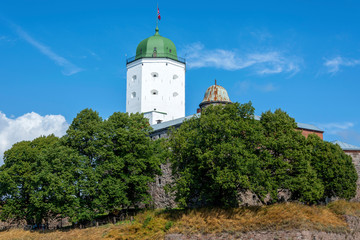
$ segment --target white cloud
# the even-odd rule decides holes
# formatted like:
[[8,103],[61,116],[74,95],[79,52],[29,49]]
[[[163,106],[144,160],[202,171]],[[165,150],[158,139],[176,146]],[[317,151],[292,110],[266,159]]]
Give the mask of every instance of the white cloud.
[[9,37],[4,35],[0,35],[0,41],[7,42],[12,42],[16,40],[10,38]]
[[206,49],[202,43],[195,43],[185,47],[183,54],[187,60],[187,64],[189,68],[194,68],[213,67],[228,70],[237,70],[252,67],[258,75],[286,73],[296,74],[300,69],[298,59],[286,57],[279,52],[275,51],[264,52],[262,53],[238,54],[236,50],[213,49],[213,50]]
[[357,146],[360,146],[360,132],[354,128],[355,124],[352,122],[334,122],[330,123],[315,123],[315,125],[324,130],[325,135],[328,135],[330,139],[343,141]]
[[326,133],[331,134],[338,134],[342,131],[347,130],[353,127],[354,125],[354,123],[350,122],[344,122],[342,123],[335,122],[331,123],[317,123],[316,126],[317,126],[325,131]]
[[4,113],[0,112],[0,164],[2,164],[3,154],[6,150],[10,148],[14,143],[25,140],[32,140],[42,135],[48,135],[53,134],[60,137],[64,135],[69,125],[68,124],[65,119],[62,115],[50,115],[42,116],[34,112],[28,113],[14,119],[8,118]]
[[52,51],[50,48],[34,39],[19,26],[15,25],[16,24],[11,24],[12,27],[20,37],[36,48],[43,54],[52,60],[58,65],[62,67],[63,67],[63,69],[62,73],[67,76],[69,76],[77,73],[83,71],[81,68],[68,61],[68,60]]
[[239,94],[243,94],[249,91],[250,89],[259,91],[264,92],[269,92],[276,91],[277,89],[277,87],[272,83],[262,84],[258,84],[253,82],[247,81],[243,81],[235,83],[235,87],[237,91]]
[[333,74],[337,73],[340,69],[341,66],[345,66],[349,67],[353,66],[360,65],[360,60],[356,59],[349,59],[339,56],[331,59],[326,59],[324,65],[325,66],[328,68],[328,72]]

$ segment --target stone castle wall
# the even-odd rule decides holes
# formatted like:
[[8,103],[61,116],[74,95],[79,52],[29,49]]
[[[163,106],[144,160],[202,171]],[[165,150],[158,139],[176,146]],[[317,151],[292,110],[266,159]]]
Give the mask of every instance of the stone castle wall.
[[360,151],[353,151],[345,150],[344,152],[348,155],[352,157],[353,161],[354,164],[358,175],[357,185],[357,189],[356,196],[351,200],[354,201],[360,202]]

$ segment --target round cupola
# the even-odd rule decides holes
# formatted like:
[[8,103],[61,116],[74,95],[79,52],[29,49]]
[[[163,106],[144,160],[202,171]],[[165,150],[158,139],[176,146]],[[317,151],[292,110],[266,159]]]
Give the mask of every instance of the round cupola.
[[226,89],[219,85],[218,86],[215,79],[215,85],[210,86],[206,91],[204,97],[204,98],[200,104],[199,103],[200,108],[203,108],[213,104],[217,105],[218,104],[226,104],[231,103],[231,101],[226,90]]
[[141,41],[138,46],[137,46],[135,59],[146,58],[169,58],[174,60],[178,60],[177,53],[175,45],[171,40],[160,35],[158,27],[156,27],[154,35]]

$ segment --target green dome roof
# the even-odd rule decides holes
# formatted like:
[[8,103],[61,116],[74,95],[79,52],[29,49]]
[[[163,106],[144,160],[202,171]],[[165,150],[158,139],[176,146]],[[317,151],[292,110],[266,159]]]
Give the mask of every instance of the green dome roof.
[[159,34],[159,30],[157,26],[154,35],[141,41],[138,46],[137,46],[135,59],[144,58],[144,57],[149,58],[159,57],[160,58],[170,58],[174,60],[178,60],[177,53],[175,45],[170,39],[163,37]]

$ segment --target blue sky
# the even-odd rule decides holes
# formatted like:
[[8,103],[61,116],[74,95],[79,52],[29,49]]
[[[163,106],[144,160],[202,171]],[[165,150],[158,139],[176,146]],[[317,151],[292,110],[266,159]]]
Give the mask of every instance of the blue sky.
[[[265,111],[280,108],[286,111],[299,122],[314,124],[325,130],[325,140],[331,141],[336,139],[360,146],[359,78],[360,74],[360,4],[356,1],[192,1],[187,0],[174,2],[158,0],[162,20],[159,24],[160,34],[171,39],[176,45],[179,55],[187,58],[186,89],[186,115],[194,114],[206,90],[217,79],[219,84],[226,88],[232,101],[245,102],[252,101],[258,115]],[[125,112],[126,58],[134,55],[137,44],[154,33],[156,18],[156,1],[90,1],[2,0],[0,10],[0,152],[4,151],[15,141],[34,138],[38,135],[52,133],[61,135],[79,111],[85,108],[92,108],[105,118],[117,111]]]

